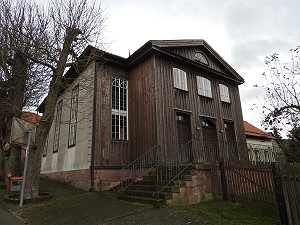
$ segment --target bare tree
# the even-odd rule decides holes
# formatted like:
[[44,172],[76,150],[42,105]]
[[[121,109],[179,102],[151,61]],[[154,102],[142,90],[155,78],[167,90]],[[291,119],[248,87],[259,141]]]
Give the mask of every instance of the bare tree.
[[[19,117],[23,108],[33,106],[40,102],[40,94],[45,93],[48,89],[48,95],[44,102],[44,113],[36,132],[36,148],[30,152],[29,158],[27,179],[24,196],[25,200],[38,197],[39,179],[42,154],[44,145],[53,119],[54,111],[58,95],[65,82],[63,82],[66,68],[71,66],[76,69],[83,67],[89,62],[90,58],[78,57],[85,48],[91,43],[96,47],[100,46],[100,39],[106,17],[101,7],[95,3],[88,4],[87,0],[53,0],[48,8],[45,10],[39,7],[29,0],[24,0],[13,4],[10,0],[0,0],[0,46],[1,50],[0,55],[0,72],[1,76],[0,85],[0,103],[1,107],[0,112],[1,120],[0,137],[4,140],[9,137],[9,129],[7,118],[10,119],[14,116]],[[4,157],[1,150],[0,159]],[[0,161],[0,167],[4,164]]]
[[287,63],[282,63],[277,52],[265,58],[267,67],[268,65],[269,72],[263,74],[266,80],[266,85],[262,86],[265,89],[267,98],[262,107],[262,111],[265,117],[264,122],[265,127],[271,129],[276,134],[280,134],[281,131],[285,130],[289,130],[289,137],[292,139],[294,147],[294,151],[296,155],[300,153],[300,132],[299,134],[300,126],[300,60],[299,55],[300,45],[295,49],[290,49],[291,57],[291,61]]
[[[36,5],[30,4],[25,0],[14,4],[10,1],[6,0],[0,0],[0,90],[1,94],[0,101],[0,124],[1,128],[0,133],[1,141],[9,140],[11,131],[12,118],[16,117],[20,118],[24,105],[30,106],[30,102],[33,103],[33,99],[39,98],[40,95],[45,93],[43,87],[48,80],[45,68],[40,66],[32,61],[28,56],[33,55],[37,56],[38,48],[32,45],[32,37],[39,41],[41,37],[40,30],[43,30],[48,21],[44,18],[37,19],[37,15],[41,15],[41,13]],[[16,176],[20,175],[20,146],[12,145],[8,152],[1,151],[0,156],[0,179],[3,179],[6,173],[10,172]]]
[[88,63],[86,59],[82,60],[77,56],[91,43],[97,46],[99,43],[99,38],[103,30],[106,17],[100,6],[98,6],[94,3],[89,5],[87,0],[53,0],[48,12],[51,21],[48,27],[44,32],[47,37],[45,47],[41,49],[42,60],[30,56],[30,59],[51,69],[52,78],[50,83],[49,90],[45,103],[45,107],[42,119],[37,129],[36,140],[36,150],[30,152],[29,159],[28,175],[25,189],[24,198],[29,199],[38,197],[39,179],[42,154],[47,134],[53,121],[54,111],[59,91],[63,83],[63,78],[66,68],[70,66],[75,66],[75,69],[82,62]]

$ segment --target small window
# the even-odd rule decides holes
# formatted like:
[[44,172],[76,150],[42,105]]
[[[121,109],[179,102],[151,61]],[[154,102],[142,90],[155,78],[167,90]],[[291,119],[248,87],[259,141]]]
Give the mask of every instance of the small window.
[[255,159],[257,162],[261,161],[260,153],[259,150],[254,150]]
[[207,79],[203,77],[198,76],[196,77],[197,81],[197,85],[198,93],[199,95],[207,97],[212,98],[212,95],[211,84],[210,80]]
[[71,100],[70,118],[69,127],[69,133],[68,146],[70,147],[75,145],[76,143],[76,138],[77,122],[78,104],[79,85],[77,85],[72,89]]
[[270,162],[269,152],[268,151],[264,151],[265,162]]
[[59,144],[60,128],[61,123],[62,107],[62,101],[60,101],[57,106],[56,115],[55,128],[54,135],[53,152],[57,152],[58,150]]
[[219,84],[220,91],[221,101],[225,102],[230,103],[229,91],[227,86],[223,84]]
[[215,125],[212,121],[208,120],[203,120],[202,123],[202,127],[213,128],[215,128]]
[[194,60],[198,62],[204,63],[204,64],[208,65],[208,62],[206,58],[203,54],[199,53],[196,53],[194,56]]
[[43,156],[44,158],[47,154],[48,142],[48,135],[47,135],[44,146],[43,152]]
[[182,70],[177,68],[173,68],[173,72],[174,86],[175,88],[183,90],[188,91],[187,84],[186,72]]

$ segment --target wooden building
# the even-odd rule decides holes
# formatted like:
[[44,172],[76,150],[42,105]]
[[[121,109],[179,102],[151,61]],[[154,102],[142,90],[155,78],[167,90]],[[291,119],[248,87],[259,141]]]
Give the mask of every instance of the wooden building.
[[[89,63],[64,91],[59,97],[54,121],[48,136],[48,140],[42,163],[41,173],[48,176],[69,181],[76,186],[86,188],[90,187],[99,190],[104,190],[118,184],[118,174],[121,168],[139,157],[157,145],[161,146],[160,156],[162,160],[191,140],[208,141],[218,146],[216,158],[222,156],[222,143],[233,143],[237,149],[240,143],[246,143],[238,86],[244,82],[243,78],[204,40],[175,40],[171,41],[149,41],[126,59],[103,51],[97,50],[89,46],[85,53],[93,51],[100,58]],[[72,69],[67,74],[74,73]]]

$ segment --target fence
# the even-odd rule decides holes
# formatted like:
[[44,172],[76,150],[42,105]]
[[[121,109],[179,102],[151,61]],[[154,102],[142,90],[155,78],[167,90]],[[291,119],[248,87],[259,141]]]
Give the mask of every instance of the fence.
[[285,199],[285,203],[287,211],[288,221],[289,219],[289,224],[300,224],[300,165],[298,164],[281,163],[280,165],[279,163],[280,172],[284,195]]
[[217,163],[212,165],[211,175],[212,175],[213,194],[214,198],[222,198],[225,200],[247,204],[252,206],[270,210],[279,214],[281,219],[282,224],[300,224],[300,166],[281,162],[272,163],[247,161],[221,160]]

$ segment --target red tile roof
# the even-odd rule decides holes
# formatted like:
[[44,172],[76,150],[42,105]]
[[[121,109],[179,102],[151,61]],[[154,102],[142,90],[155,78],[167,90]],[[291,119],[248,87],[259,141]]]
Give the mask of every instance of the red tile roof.
[[22,112],[21,117],[21,119],[25,120],[29,122],[35,123],[36,124],[40,121],[42,117],[34,113],[30,112]]
[[272,136],[261,130],[249,123],[245,121],[244,122],[245,134],[249,136],[253,136],[265,138],[273,139],[276,138]]

